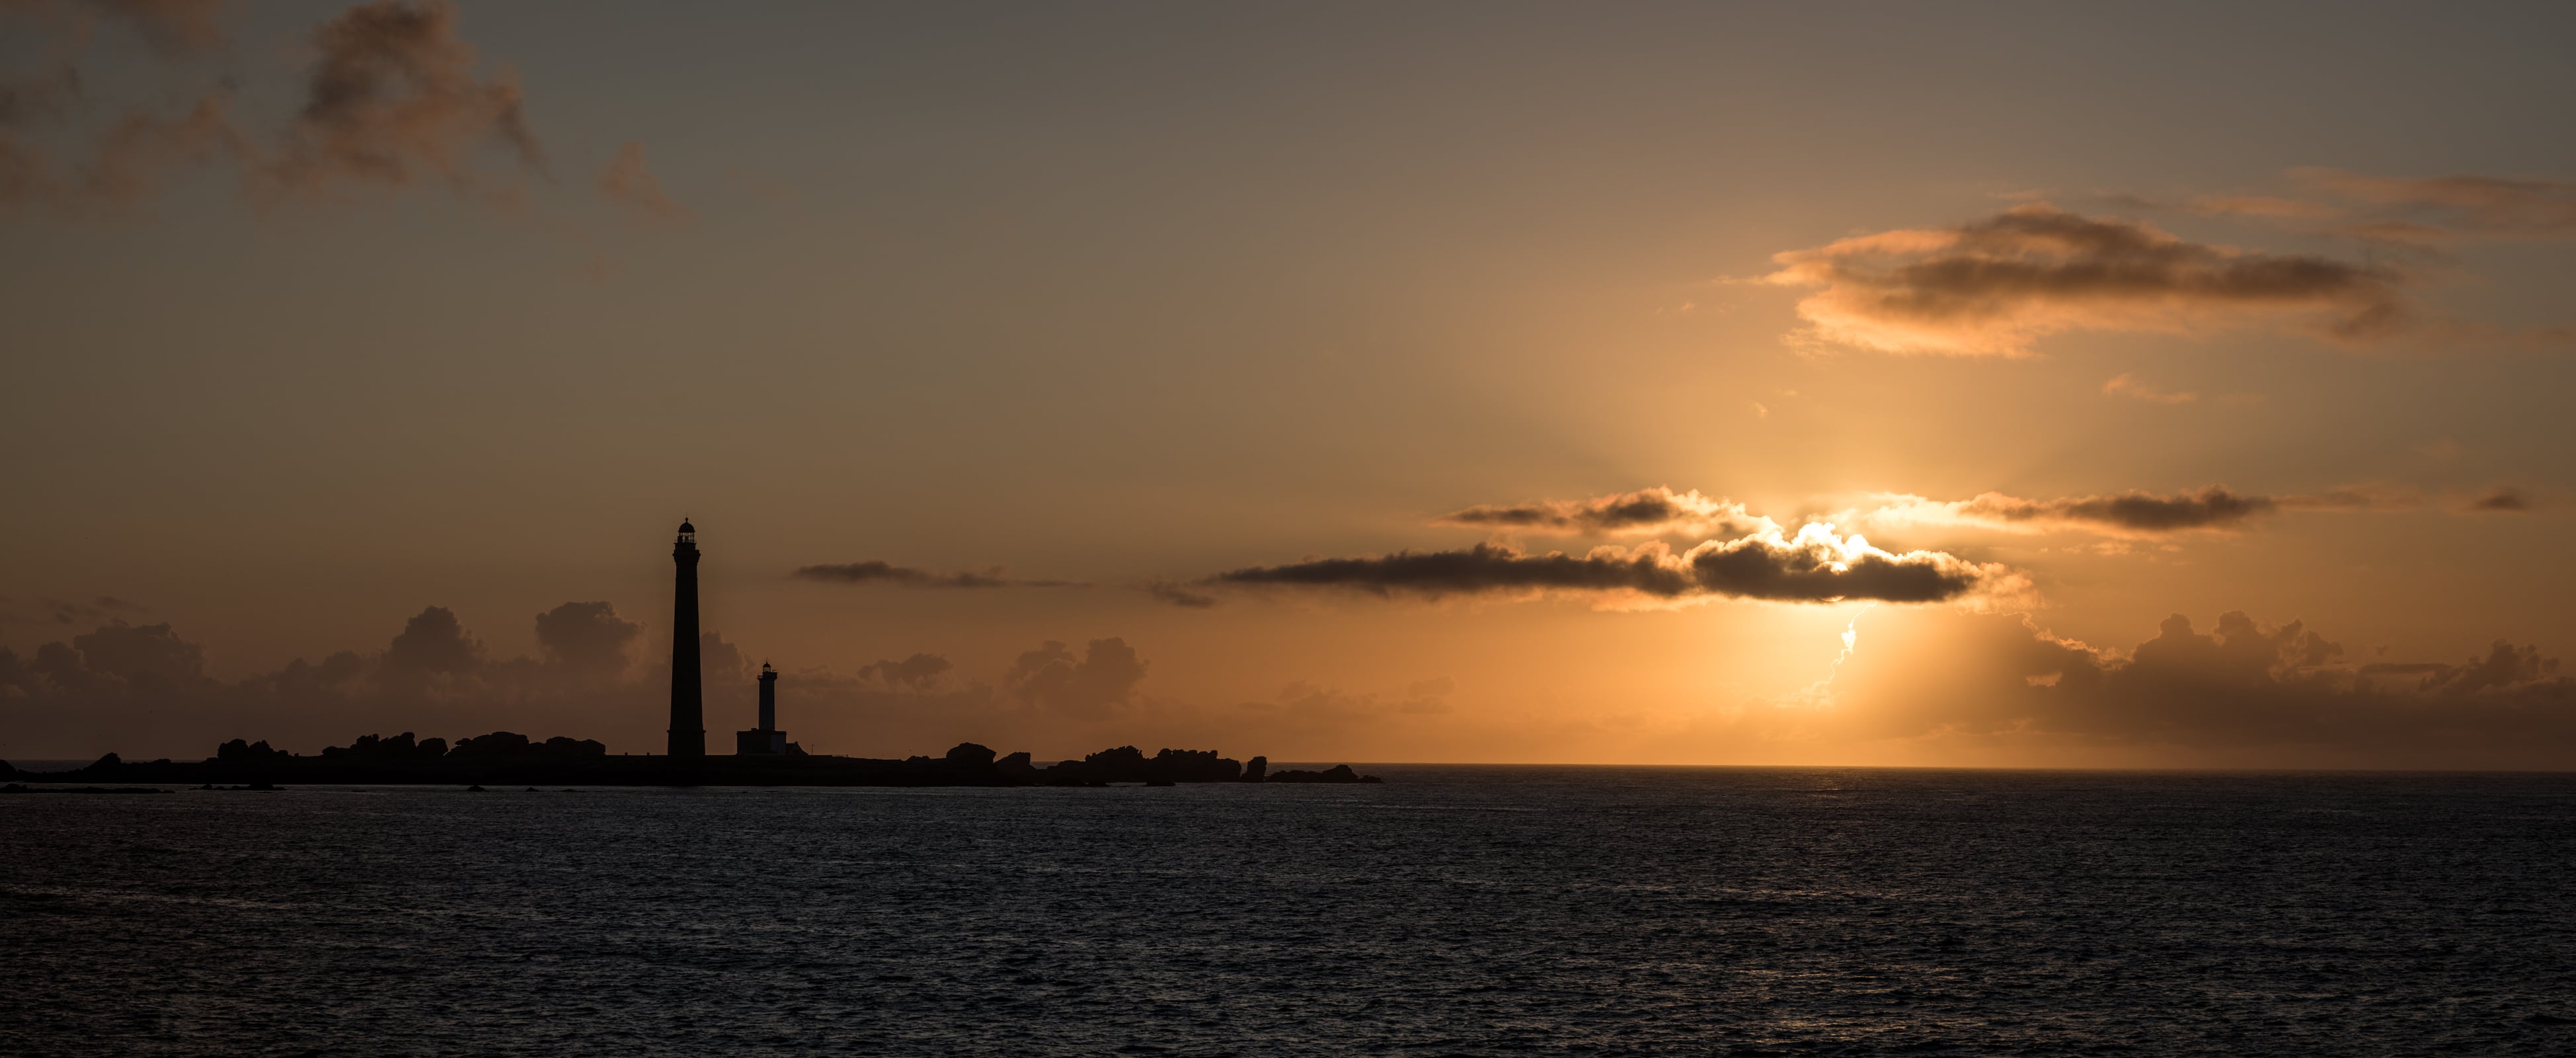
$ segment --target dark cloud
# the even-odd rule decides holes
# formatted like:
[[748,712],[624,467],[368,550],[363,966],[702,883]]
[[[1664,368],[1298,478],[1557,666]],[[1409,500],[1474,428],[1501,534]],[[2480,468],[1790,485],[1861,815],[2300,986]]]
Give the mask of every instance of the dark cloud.
[[882,660],[860,667],[858,675],[861,679],[874,681],[890,687],[906,688],[917,691],[929,689],[954,667],[948,659],[939,655],[924,653],[915,653],[900,661]]
[[2374,486],[2358,486],[2319,493],[2274,495],[2240,493],[2219,485],[2167,495],[2135,490],[2123,493],[2035,500],[1989,492],[1965,501],[1936,502],[1913,496],[1888,496],[1878,509],[1855,513],[1863,520],[1887,526],[1960,524],[2026,530],[2071,528],[2123,536],[2158,536],[2195,531],[2224,531],[2240,528],[2250,521],[2289,510],[2346,511],[2405,509],[2421,503],[2413,492]]
[[1440,524],[1520,530],[1539,533],[1620,535],[1677,532],[1710,535],[1732,535],[1773,527],[1769,520],[1750,515],[1742,504],[1706,497],[1695,490],[1682,493],[1660,486],[1632,492],[1571,501],[1542,501],[1521,504],[1472,506],[1435,519]]
[[2024,356],[2036,338],[2071,330],[2186,331],[2271,318],[2300,319],[2336,341],[2362,341],[2390,334],[2406,320],[2406,303],[2394,275],[2383,269],[2306,255],[2273,255],[2185,241],[2144,223],[2079,215],[2032,203],[1981,221],[1950,228],[1901,230],[1843,239],[1823,247],[1775,255],[1781,269],[1763,278],[1774,285],[1820,288],[1798,304],[1814,339],[1884,352]]
[[404,630],[393,639],[384,655],[383,666],[389,672],[406,675],[457,675],[479,668],[484,652],[483,644],[467,631],[450,609],[431,605],[407,621]]
[[32,670],[59,686],[95,692],[158,695],[184,694],[210,682],[204,675],[202,649],[178,637],[168,623],[132,627],[121,621],[112,621],[89,633],[72,637],[69,644],[53,643],[40,647]]
[[[235,75],[205,73],[187,61],[222,44],[221,22],[230,5],[199,0],[87,0],[79,4],[15,0],[0,6],[33,10],[58,39],[42,72],[0,71],[0,206],[45,205],[72,212],[117,211],[144,201],[178,175],[220,164],[236,165],[253,200],[265,206],[287,197],[324,198],[348,189],[399,189],[422,183],[444,185],[475,201],[514,209],[524,202],[524,176],[548,177],[546,152],[527,120],[521,88],[510,70],[481,71],[475,48],[460,36],[458,8],[447,0],[374,0],[344,9],[312,30],[300,104],[283,129],[254,131],[237,123],[231,112]],[[193,100],[174,111],[130,109],[102,127],[75,128],[62,137],[79,145],[61,162],[25,131],[35,121],[63,124],[83,110],[89,98],[76,61],[95,21],[122,26],[161,53],[163,73],[194,82]],[[604,197],[654,216],[680,214],[645,167],[640,145],[628,143],[598,181]]]
[[2522,490],[2511,487],[2497,487],[2468,502],[2466,510],[2481,513],[2527,513],[2533,510],[2535,505],[2531,497]]
[[2160,534],[2199,529],[2232,528],[2249,519],[2277,512],[2281,505],[2271,497],[2243,495],[2216,486],[2168,496],[2138,491],[2119,494],[2039,501],[2023,500],[1995,493],[1983,494],[1962,508],[1968,518],[1993,520],[2009,524],[2033,522],[2081,523],[2138,534]]
[[1078,716],[1102,716],[1129,702],[1146,675],[1148,665],[1121,637],[1091,640],[1079,659],[1060,641],[1048,641],[1037,649],[1020,654],[1004,674],[1003,686],[1014,698],[1038,707]]
[[985,570],[938,573],[910,567],[897,566],[880,559],[851,563],[801,566],[792,573],[793,577],[822,582],[858,585],[877,584],[924,588],[1080,587],[1080,582],[1040,579],[1014,579],[1005,576],[1002,567],[991,567]]
[[461,190],[492,199],[501,193],[474,161],[486,148],[498,148],[527,170],[543,173],[546,157],[524,115],[521,88],[508,70],[478,78],[476,50],[457,36],[457,8],[444,0],[377,0],[350,8],[316,28],[310,40],[318,59],[307,81],[304,104],[268,174],[289,189],[322,192],[339,185],[402,187],[424,178],[440,179]]
[[1557,552],[1533,555],[1503,544],[1481,544],[1465,550],[1399,553],[1384,556],[1316,559],[1293,564],[1232,570],[1211,579],[1220,584],[1343,588],[1381,595],[1412,594],[1423,596],[1555,592],[1629,595],[1651,599],[1738,598],[1795,602],[1820,602],[1849,599],[1915,603],[1944,601],[2021,589],[2021,580],[2002,567],[1976,563],[1938,552],[1891,553],[1872,547],[1859,537],[1837,538],[1828,527],[1811,525],[1792,538],[1773,532],[1727,541],[1706,541],[1679,555],[1657,542],[1633,549],[1602,547],[1580,556]]

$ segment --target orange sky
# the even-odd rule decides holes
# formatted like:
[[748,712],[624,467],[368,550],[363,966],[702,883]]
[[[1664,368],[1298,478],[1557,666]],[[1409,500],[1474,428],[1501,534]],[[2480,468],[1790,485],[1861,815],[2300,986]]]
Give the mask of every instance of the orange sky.
[[204,754],[234,735],[308,752],[369,732],[578,734],[633,752],[660,745],[673,525],[701,528],[712,730],[751,722],[746,662],[782,668],[782,722],[810,751],[904,756],[971,739],[1049,759],[1128,742],[1307,760],[2052,765],[2567,767],[2576,763],[2569,517],[2576,214],[2569,15],[2530,11],[2063,8],[1023,7],[106,3],[0,2],[0,433],[11,512],[0,533],[0,759]]

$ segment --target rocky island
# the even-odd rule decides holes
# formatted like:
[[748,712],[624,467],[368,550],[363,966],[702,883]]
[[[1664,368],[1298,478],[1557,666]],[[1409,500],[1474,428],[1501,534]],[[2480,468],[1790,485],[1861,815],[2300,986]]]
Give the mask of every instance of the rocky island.
[[1242,763],[1211,750],[1163,749],[1150,757],[1131,744],[1039,767],[1027,751],[1001,756],[986,746],[964,742],[941,755],[886,759],[795,753],[676,758],[665,755],[611,755],[600,741],[557,736],[540,741],[506,730],[457,740],[369,734],[310,756],[274,749],[267,743],[233,739],[204,760],[129,761],[112,752],[85,766],[63,772],[27,772],[0,762],[0,779],[42,783],[172,784],[193,786],[418,785],[1041,786],[1175,785],[1185,783],[1380,783],[1342,764],[1323,771],[1270,771],[1265,756]]

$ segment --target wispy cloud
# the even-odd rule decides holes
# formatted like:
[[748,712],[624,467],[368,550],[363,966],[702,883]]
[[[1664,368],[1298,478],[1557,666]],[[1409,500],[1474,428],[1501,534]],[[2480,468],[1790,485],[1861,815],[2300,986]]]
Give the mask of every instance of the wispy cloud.
[[2528,513],[2536,509],[2535,499],[2522,489],[2509,486],[2500,486],[2487,491],[2468,501],[2462,509],[2475,513],[2506,513],[2511,514]]
[[2164,391],[2138,380],[2133,373],[2124,373],[2107,380],[2100,391],[2108,396],[2121,396],[2156,404],[2176,405],[2192,403],[2198,400],[2198,393],[2190,391]]
[[688,219],[689,211],[667,195],[658,179],[647,166],[641,142],[630,141],[622,146],[597,181],[598,190],[607,199],[647,219],[668,221]]
[[2291,179],[2327,196],[2364,204],[2372,211],[2359,215],[2343,210],[2349,232],[2396,237],[2400,242],[2458,238],[2554,240],[2576,238],[2576,182],[2467,175],[2420,178],[2374,176],[2327,168],[2292,169]]
[[938,572],[896,565],[880,560],[867,560],[853,563],[808,565],[795,569],[791,575],[799,579],[850,585],[886,585],[916,588],[951,588],[974,589],[1014,587],[1084,587],[1079,581],[1009,578],[1002,567],[996,566],[980,570]]
[[1877,507],[1854,512],[1849,516],[1873,526],[1968,526],[2024,532],[2072,529],[2112,535],[2151,537],[2198,531],[2227,531],[2242,528],[2249,522],[2290,510],[2346,511],[2404,509],[2419,506],[2422,501],[2410,491],[2378,487],[2356,487],[2309,494],[2275,495],[2241,493],[2219,485],[2169,495],[2140,491],[2035,500],[1991,492],[1963,501],[1936,501],[1913,495],[1887,494],[1877,497]]

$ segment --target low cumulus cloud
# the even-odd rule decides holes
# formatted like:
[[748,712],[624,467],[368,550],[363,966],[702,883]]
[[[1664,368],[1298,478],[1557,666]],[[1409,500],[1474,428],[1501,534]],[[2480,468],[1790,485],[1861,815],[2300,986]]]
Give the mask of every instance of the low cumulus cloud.
[[569,602],[536,616],[535,630],[544,662],[590,681],[606,682],[621,678],[631,663],[630,650],[645,633],[642,624],[621,619],[611,604],[605,601]]
[[1209,582],[1228,586],[1344,589],[1382,596],[1421,596],[1573,594],[1646,601],[1680,601],[1729,598],[1808,603],[1844,600],[1927,603],[2000,596],[2028,590],[2027,581],[2007,568],[1933,551],[1887,552],[1858,535],[1838,536],[1829,525],[1809,524],[1791,536],[1772,529],[1728,541],[1708,540],[1678,553],[1659,541],[1631,548],[1604,545],[1579,556],[1562,552],[1528,553],[1506,544],[1488,543],[1461,550],[1404,552],[1380,556],[1315,559],[1286,565],[1249,567],[1218,574]]
[[[135,625],[114,618],[86,633],[41,645],[25,658],[0,647],[0,741],[19,756],[70,755],[92,747],[173,753],[242,736],[313,749],[369,732],[428,731],[447,738],[505,729],[593,737],[633,751],[660,745],[669,674],[666,654],[639,664],[632,654],[648,633],[604,602],[571,602],[534,616],[539,657],[499,657],[449,608],[429,605],[405,620],[380,650],[335,652],[316,661],[299,658],[275,670],[233,681],[208,675],[203,650],[166,623]],[[732,702],[747,712],[753,689],[748,656],[716,632],[700,635],[702,669],[711,710]]]
[[2036,202],[1956,227],[1893,230],[1774,255],[1779,268],[1761,282],[1814,290],[1797,304],[1811,340],[1882,352],[1980,356],[2028,356],[2039,338],[2070,331],[2193,332],[2253,324],[2290,324],[2339,342],[2362,342],[2392,334],[2407,320],[2407,306],[2396,275],[2380,267],[2309,255],[2270,254],[2184,240],[2140,221],[2084,216]]
[[877,661],[860,667],[858,674],[862,680],[873,681],[887,686],[915,690],[926,690],[937,684],[941,677],[954,667],[944,656],[917,652],[899,661],[890,659]]
[[1742,504],[1704,496],[1695,490],[1678,493],[1665,486],[1580,500],[1473,506],[1441,516],[1435,523],[1563,535],[1646,535],[1668,533],[1731,535],[1779,529],[1770,519],[1750,514]]
[[951,588],[974,589],[1013,587],[1081,587],[1080,582],[1046,579],[1017,579],[1006,576],[1003,567],[944,573],[896,565],[879,559],[851,563],[810,565],[797,568],[792,577],[825,583],[852,585],[885,585],[915,588]]
[[[661,752],[668,718],[668,641],[603,602],[569,602],[535,615],[537,656],[501,656],[449,607],[429,606],[390,626],[381,648],[340,651],[234,680],[210,675],[206,651],[170,624],[132,625],[118,619],[22,653],[0,646],[0,759],[78,758],[115,750],[129,757],[202,758],[231,738],[249,738],[306,754],[365,735],[409,731],[453,740],[498,730],[599,739],[614,752]],[[1054,640],[1008,655],[1008,663],[971,672],[945,654],[918,652],[837,672],[823,665],[785,665],[777,684],[779,722],[811,752],[867,756],[934,755],[961,741],[1062,755],[1133,742],[1257,754],[1252,738],[1277,734],[1229,705],[1158,700],[1143,693],[1152,664],[1127,639],[1110,635],[1073,646]],[[707,728],[713,737],[753,724],[758,664],[742,647],[709,630],[699,640]],[[1444,683],[1388,705],[1412,716]],[[1300,722],[1280,728],[1322,740],[1343,729]]]
[[2104,649],[2050,635],[2019,618],[1969,617],[1970,638],[1951,642],[1949,658],[1861,653],[1843,674],[1834,713],[1804,717],[1810,734],[1850,739],[1900,738],[2048,746],[2058,750],[2123,748],[2183,762],[2393,766],[2564,766],[2576,750],[2576,687],[2556,660],[2534,647],[2499,640],[2477,655],[2456,662],[2355,663],[2343,645],[2296,621],[2276,626],[2230,611],[2204,633],[2184,614],[2165,619],[2154,636],[2127,650]]
[[1046,709],[1090,717],[1103,716],[1130,702],[1144,679],[1148,665],[1121,637],[1090,640],[1079,657],[1060,641],[1051,641],[1018,656],[1003,676],[1003,688],[1015,699]]

